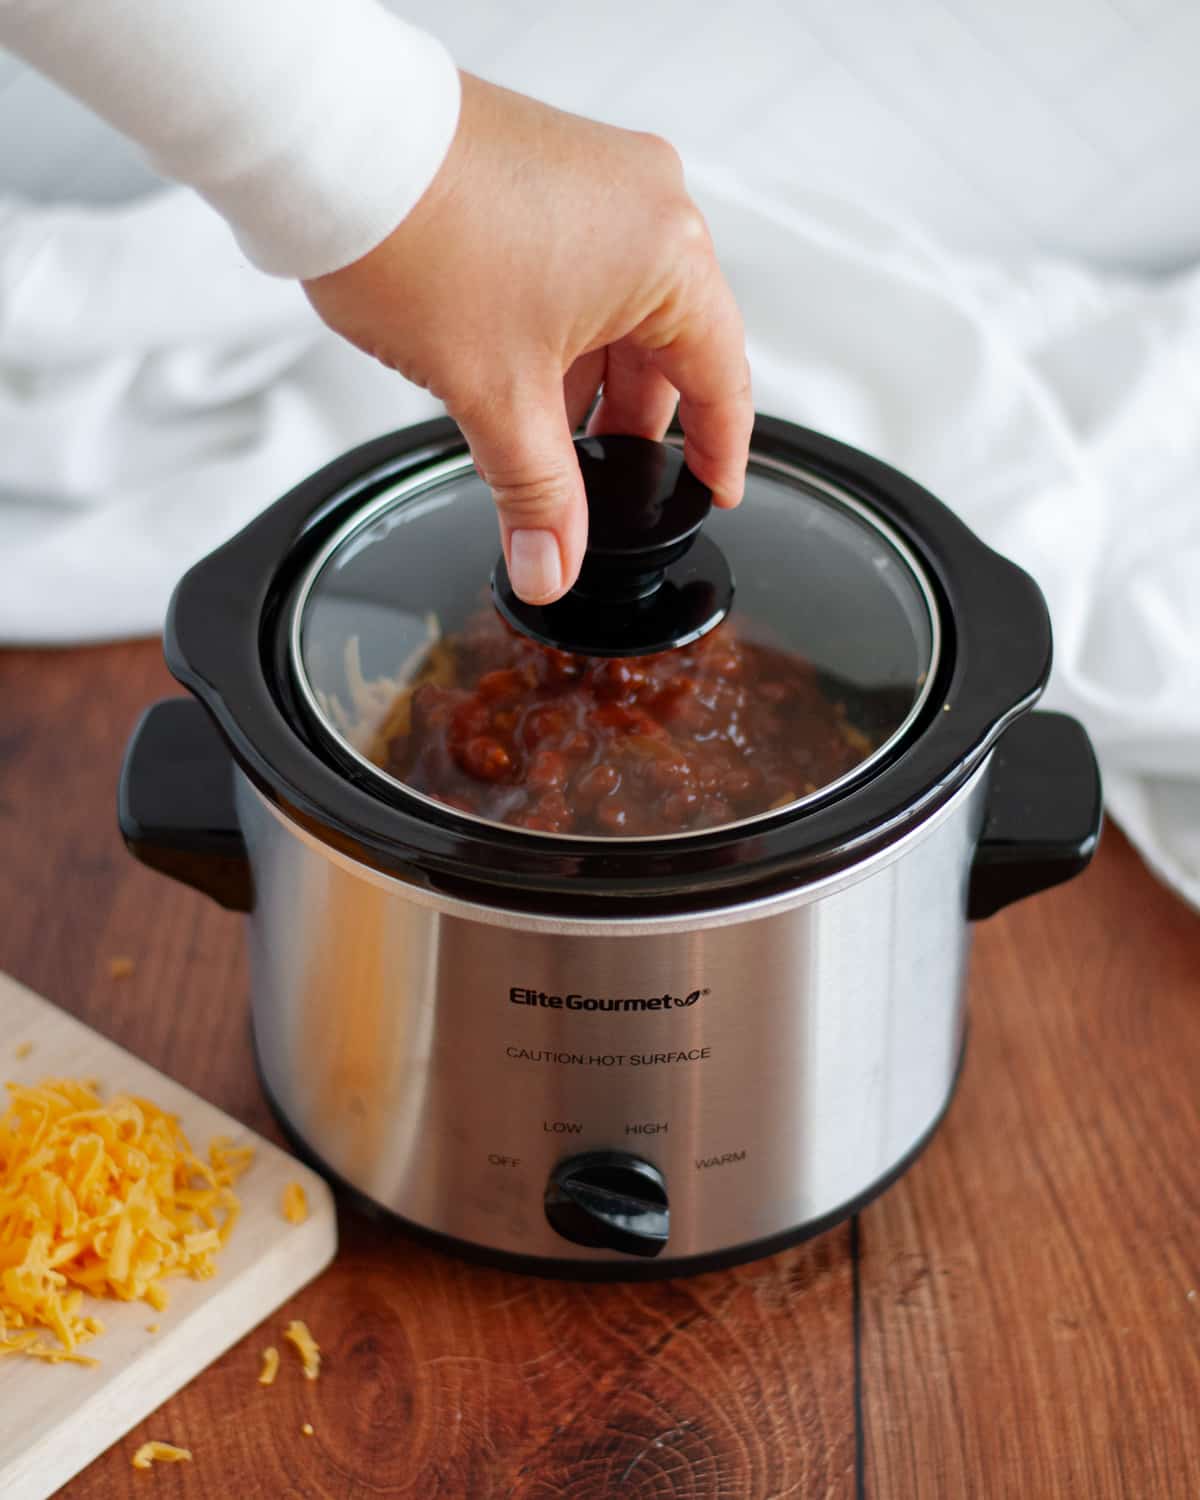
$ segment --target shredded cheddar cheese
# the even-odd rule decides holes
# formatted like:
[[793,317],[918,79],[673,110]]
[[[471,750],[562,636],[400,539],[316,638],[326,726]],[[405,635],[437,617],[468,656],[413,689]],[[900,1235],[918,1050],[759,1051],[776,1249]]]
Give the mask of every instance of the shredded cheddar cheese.
[[149,1470],[154,1462],[176,1463],[192,1461],[192,1454],[190,1450],[159,1441],[149,1441],[139,1446],[132,1459],[132,1465],[135,1469]]
[[33,1042],[28,1040],[17,1045],[15,1049],[15,1056],[17,1060],[23,1060],[29,1056],[33,1049]]
[[115,980],[129,978],[135,971],[135,965],[132,958],[124,956],[119,956],[109,959],[109,976]]
[[305,1422],[300,1429],[303,1436],[312,1436],[314,1433],[313,1425],[309,1422]]
[[301,1358],[305,1379],[317,1380],[320,1367],[320,1349],[304,1322],[297,1320],[288,1323],[283,1336],[294,1346]]
[[[216,1274],[216,1257],[236,1222],[239,1206],[232,1186],[249,1165],[253,1151],[214,1141],[207,1163],[197,1156],[175,1118],[137,1096],[115,1096],[105,1104],[92,1081],[48,1080],[34,1088],[9,1083],[10,1107],[0,1121],[0,1356],[19,1354],[54,1362],[97,1363],[77,1352],[80,1345],[103,1331],[103,1324],[83,1311],[83,1295],[127,1301],[142,1300],[159,1312],[167,1305],[166,1279],[180,1275],[203,1280]],[[54,1334],[57,1344],[46,1342],[42,1330]]]
[[274,1383],[279,1367],[279,1355],[276,1347],[270,1346],[262,1350],[262,1366],[258,1379],[258,1383],[263,1386],[269,1386]]
[[292,1224],[301,1224],[308,1218],[308,1208],[306,1195],[300,1183],[288,1182],[283,1191],[281,1208],[284,1218]]

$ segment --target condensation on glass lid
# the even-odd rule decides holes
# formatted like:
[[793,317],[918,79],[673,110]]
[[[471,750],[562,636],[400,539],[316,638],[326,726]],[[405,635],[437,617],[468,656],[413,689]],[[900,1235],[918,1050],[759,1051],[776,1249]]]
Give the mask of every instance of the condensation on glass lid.
[[341,652],[341,669],[345,690],[345,702],[336,691],[313,686],[313,694],[324,717],[346,743],[366,759],[396,711],[397,704],[410,694],[415,683],[420,680],[441,639],[441,630],[436,614],[429,612],[420,623],[424,630],[418,642],[407,652],[394,675],[368,676],[363,669],[361,636],[356,633],[347,638]]

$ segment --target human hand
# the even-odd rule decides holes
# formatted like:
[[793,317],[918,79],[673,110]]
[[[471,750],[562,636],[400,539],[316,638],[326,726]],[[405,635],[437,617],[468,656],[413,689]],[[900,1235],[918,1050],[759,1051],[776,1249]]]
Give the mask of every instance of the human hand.
[[678,402],[687,465],[723,508],[741,499],[753,413],[741,317],[718,266],[703,218],[688,196],[677,153],[661,139],[594,123],[463,74],[462,112],[454,143],[435,181],[400,227],[366,257],[341,270],[305,283],[308,297],[326,324],[360,348],[442,399],[464,432],[477,468],[494,493],[512,584],[525,601],[544,604],[561,596],[576,580],[586,541],[587,505],[570,435],[604,388],[587,430],[662,438]]

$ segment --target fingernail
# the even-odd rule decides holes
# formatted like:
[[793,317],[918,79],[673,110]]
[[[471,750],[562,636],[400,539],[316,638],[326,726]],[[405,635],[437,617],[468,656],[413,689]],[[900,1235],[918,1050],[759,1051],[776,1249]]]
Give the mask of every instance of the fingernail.
[[562,567],[557,537],[548,530],[517,529],[511,534],[509,566],[511,582],[516,593],[527,602],[536,604],[546,602],[560,593],[562,586]]

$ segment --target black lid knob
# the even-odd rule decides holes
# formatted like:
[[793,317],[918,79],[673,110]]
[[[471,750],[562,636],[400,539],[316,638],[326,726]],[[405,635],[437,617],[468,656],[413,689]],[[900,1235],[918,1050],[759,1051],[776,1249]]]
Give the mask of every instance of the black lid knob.
[[493,597],[500,612],[514,627],[542,643],[566,651],[599,656],[631,656],[663,651],[698,639],[728,614],[734,584],[724,556],[712,541],[697,535],[711,508],[711,494],[687,468],[678,448],[636,437],[615,435],[578,439],[575,444],[584,481],[589,513],[588,545],[578,581],[563,599],[545,606],[529,605],[515,595],[503,559],[498,561],[492,578]]

